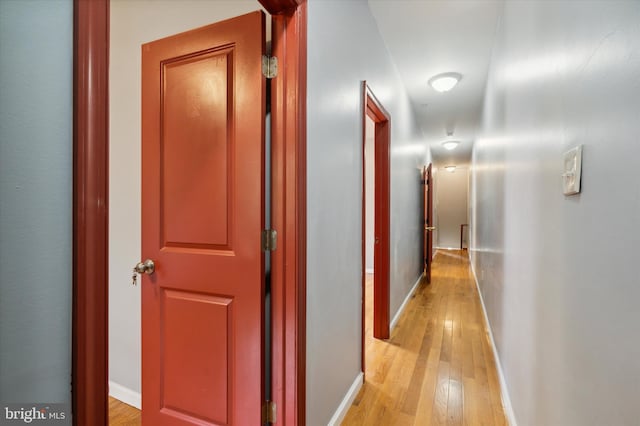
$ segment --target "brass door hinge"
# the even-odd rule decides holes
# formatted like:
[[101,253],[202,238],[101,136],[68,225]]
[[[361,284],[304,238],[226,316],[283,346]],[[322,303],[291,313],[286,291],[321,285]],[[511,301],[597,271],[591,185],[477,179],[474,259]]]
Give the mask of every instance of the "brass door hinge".
[[275,78],[278,73],[278,62],[276,57],[272,56],[262,55],[262,72],[264,76],[269,79]]
[[262,231],[262,237],[261,246],[263,251],[275,251],[277,244],[277,232],[272,229],[267,229]]
[[266,401],[263,405],[262,420],[263,423],[269,423],[273,424],[276,423],[276,406],[275,402],[271,401]]

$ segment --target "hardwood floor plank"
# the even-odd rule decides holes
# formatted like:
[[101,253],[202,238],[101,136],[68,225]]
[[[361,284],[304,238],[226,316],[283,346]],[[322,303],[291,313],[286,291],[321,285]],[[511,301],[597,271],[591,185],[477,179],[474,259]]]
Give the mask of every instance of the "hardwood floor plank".
[[463,337],[462,341],[463,349],[462,347],[463,355],[463,377],[468,378],[474,378],[474,361],[472,345],[473,334],[478,329],[473,325],[475,321],[474,308],[471,298],[467,298],[464,303],[462,311],[463,315],[462,324],[462,329]]
[[473,336],[473,343],[474,359],[477,363],[474,370],[476,380],[477,392],[475,393],[476,401],[480,418],[485,419],[490,419],[492,424],[494,420],[490,396],[489,394],[490,390],[487,375],[487,371],[485,364],[484,355],[482,349],[482,337],[480,331]]
[[420,395],[416,411],[415,421],[414,425],[428,425],[432,416],[438,375],[438,368],[439,351],[432,350],[427,362],[426,375],[423,385],[420,391]]
[[415,416],[423,383],[426,377],[426,370],[430,352],[432,345],[433,326],[434,322],[431,320],[427,320],[423,338],[416,362],[407,391],[402,410],[406,414]]
[[464,394],[463,417],[465,426],[478,426],[480,416],[477,410],[476,384],[474,379],[466,377],[463,378],[464,390]]
[[141,411],[112,397],[109,397],[109,426],[139,426],[141,423]]
[[451,357],[449,393],[449,397],[447,407],[447,425],[463,425],[463,405],[464,401],[463,394],[462,370],[463,362],[462,317],[463,295],[460,290],[461,286],[461,282],[456,282],[454,299],[455,303],[451,305],[452,311],[452,336]]
[[463,393],[464,391],[462,382],[451,378],[449,384],[449,390],[447,406],[447,425],[463,426],[463,401],[464,400]]
[[450,375],[450,367],[449,363],[440,361],[438,371],[438,376],[436,380],[436,389],[434,397],[433,412],[431,420],[431,423],[435,425],[447,425],[447,409],[449,397]]

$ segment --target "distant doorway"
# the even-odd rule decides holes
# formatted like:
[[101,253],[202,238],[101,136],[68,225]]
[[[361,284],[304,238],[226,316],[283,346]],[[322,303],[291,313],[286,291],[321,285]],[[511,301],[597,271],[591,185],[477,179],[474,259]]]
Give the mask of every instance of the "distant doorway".
[[[365,334],[367,322],[365,306],[368,287],[373,293],[372,300],[373,304],[372,317],[373,337],[379,339],[389,339],[390,311],[389,296],[390,232],[390,116],[364,81],[363,84],[363,148],[362,153],[363,165],[362,228],[362,368],[365,372]],[[367,256],[372,249],[372,258]],[[367,228],[367,223],[372,223],[371,227]],[[373,282],[367,287],[367,281]],[[367,139],[368,135],[370,141],[368,146]],[[367,236],[369,230],[369,243]]]

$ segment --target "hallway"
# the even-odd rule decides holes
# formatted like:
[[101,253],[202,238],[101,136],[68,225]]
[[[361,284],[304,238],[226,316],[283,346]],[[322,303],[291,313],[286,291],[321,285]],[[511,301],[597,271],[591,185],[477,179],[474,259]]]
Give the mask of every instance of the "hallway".
[[[472,276],[466,251],[440,251],[434,257],[431,284],[421,283],[408,303],[402,316],[388,341],[374,340],[367,328],[366,345],[367,349],[365,383],[346,416],[342,425],[507,425],[502,405],[496,365],[485,325],[478,293]],[[367,324],[371,323],[369,309],[367,309]],[[367,297],[371,294],[367,287]]]

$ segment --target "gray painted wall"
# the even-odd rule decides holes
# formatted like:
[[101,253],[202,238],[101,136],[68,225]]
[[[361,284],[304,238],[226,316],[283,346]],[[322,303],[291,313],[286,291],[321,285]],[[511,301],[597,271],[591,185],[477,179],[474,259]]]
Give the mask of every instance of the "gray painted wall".
[[0,401],[26,403],[70,403],[71,357],[72,231],[72,56],[73,8],[71,0],[47,0],[43,1],[0,1],[0,264]]
[[421,166],[430,161],[404,87],[381,38],[366,1],[343,1],[313,0],[308,3],[307,172],[307,421],[308,426],[326,425],[360,372],[361,334],[362,148],[362,104],[361,81],[365,79],[391,116],[392,141],[391,166],[391,315],[395,313],[421,272]]
[[[640,291],[636,252],[640,241],[640,161],[640,2],[634,1],[554,2],[507,2],[494,49],[486,93],[483,136],[476,142],[473,157],[472,202],[472,248],[473,258],[518,425],[636,425],[640,415],[637,395],[640,388]],[[565,197],[561,191],[562,153],[578,144],[584,144],[581,195]]]

